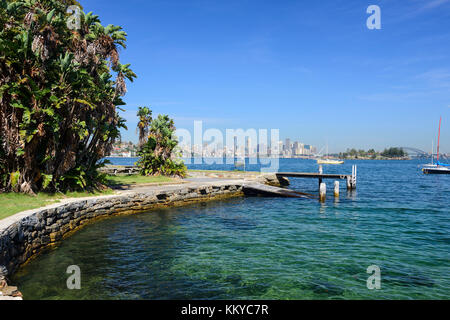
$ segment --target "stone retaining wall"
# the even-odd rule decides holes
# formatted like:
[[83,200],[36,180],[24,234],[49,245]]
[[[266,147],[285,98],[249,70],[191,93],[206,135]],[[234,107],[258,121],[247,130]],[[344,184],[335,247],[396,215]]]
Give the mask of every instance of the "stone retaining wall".
[[100,172],[105,173],[111,175],[119,176],[124,175],[138,174],[140,169],[136,166],[129,166],[111,165],[107,165],[99,169]]
[[213,183],[193,184],[161,187],[157,190],[135,191],[118,195],[75,200],[69,203],[51,206],[18,214],[0,221],[0,277],[12,275],[17,269],[39,253],[45,248],[54,245],[62,239],[88,223],[106,217],[121,214],[130,214],[168,206],[182,205],[188,203],[243,195],[243,181],[219,181]]

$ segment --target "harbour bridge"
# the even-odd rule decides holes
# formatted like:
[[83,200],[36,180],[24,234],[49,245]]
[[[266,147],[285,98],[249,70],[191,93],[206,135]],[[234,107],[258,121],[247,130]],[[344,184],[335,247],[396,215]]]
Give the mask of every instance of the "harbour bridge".
[[416,148],[410,147],[398,147],[396,148],[402,149],[406,152],[407,152],[410,157],[415,158],[427,158],[431,156],[431,154],[422,150]]

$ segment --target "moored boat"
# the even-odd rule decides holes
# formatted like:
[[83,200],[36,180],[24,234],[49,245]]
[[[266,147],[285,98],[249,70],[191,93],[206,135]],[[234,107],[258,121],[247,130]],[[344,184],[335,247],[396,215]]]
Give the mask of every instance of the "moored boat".
[[450,168],[447,166],[442,166],[437,165],[433,166],[431,165],[429,165],[422,168],[423,173],[426,174],[450,174]]
[[[437,154],[437,160],[436,164],[433,163],[425,165],[422,169],[423,174],[450,174],[450,164],[446,164],[442,163],[439,161],[440,151],[440,133],[442,118],[441,116],[439,123],[438,139]],[[433,160],[433,155],[432,158]]]
[[342,164],[345,162],[342,160],[326,159],[318,159],[317,162],[319,164],[331,164],[335,165]]
[[326,150],[326,156],[319,159],[317,159],[317,163],[320,164],[324,164],[337,165],[344,164],[344,162],[343,160],[331,159],[327,157],[329,157],[328,148],[328,143],[327,141]]

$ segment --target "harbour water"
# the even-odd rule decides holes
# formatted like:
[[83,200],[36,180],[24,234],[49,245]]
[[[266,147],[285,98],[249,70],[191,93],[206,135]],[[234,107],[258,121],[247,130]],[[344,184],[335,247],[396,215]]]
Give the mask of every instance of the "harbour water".
[[[329,193],[326,203],[308,199],[242,198],[153,211],[136,215],[110,218],[88,226],[64,241],[55,248],[43,254],[16,273],[10,282],[19,287],[26,299],[450,299],[450,176],[423,175],[418,167],[421,160],[406,161],[348,161],[342,166],[324,166],[324,172],[351,173],[352,164],[358,164],[358,184],[356,192],[348,193],[341,182],[341,198],[335,202],[332,193],[332,181],[327,181]],[[317,171],[317,165],[313,160],[280,159],[280,171]],[[75,264],[81,268],[81,290],[68,290],[66,268]],[[381,271],[381,290],[368,290],[366,283],[369,275],[366,271],[370,265],[378,265]],[[292,179],[290,188],[304,192],[317,193],[317,180]],[[233,169],[224,165],[191,165],[195,169]],[[132,164],[132,160],[112,160],[117,164]],[[258,167],[249,165],[248,169],[257,171]]]

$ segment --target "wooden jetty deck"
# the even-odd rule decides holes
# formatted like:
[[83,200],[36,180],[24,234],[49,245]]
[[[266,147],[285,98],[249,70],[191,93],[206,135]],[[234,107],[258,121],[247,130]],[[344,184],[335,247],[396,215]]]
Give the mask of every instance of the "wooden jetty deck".
[[275,173],[279,177],[303,178],[313,178],[318,179],[320,185],[324,179],[345,180],[347,181],[347,189],[350,190],[356,189],[357,175],[357,166],[353,164],[352,169],[352,174],[335,174],[323,173],[322,167],[319,167],[319,172],[315,173],[303,172],[283,172]]
[[287,177],[309,178],[328,179],[339,179],[343,180],[348,178],[350,177],[351,179],[352,175],[350,174],[335,174],[313,173],[293,172],[280,172],[275,174],[278,176]]

